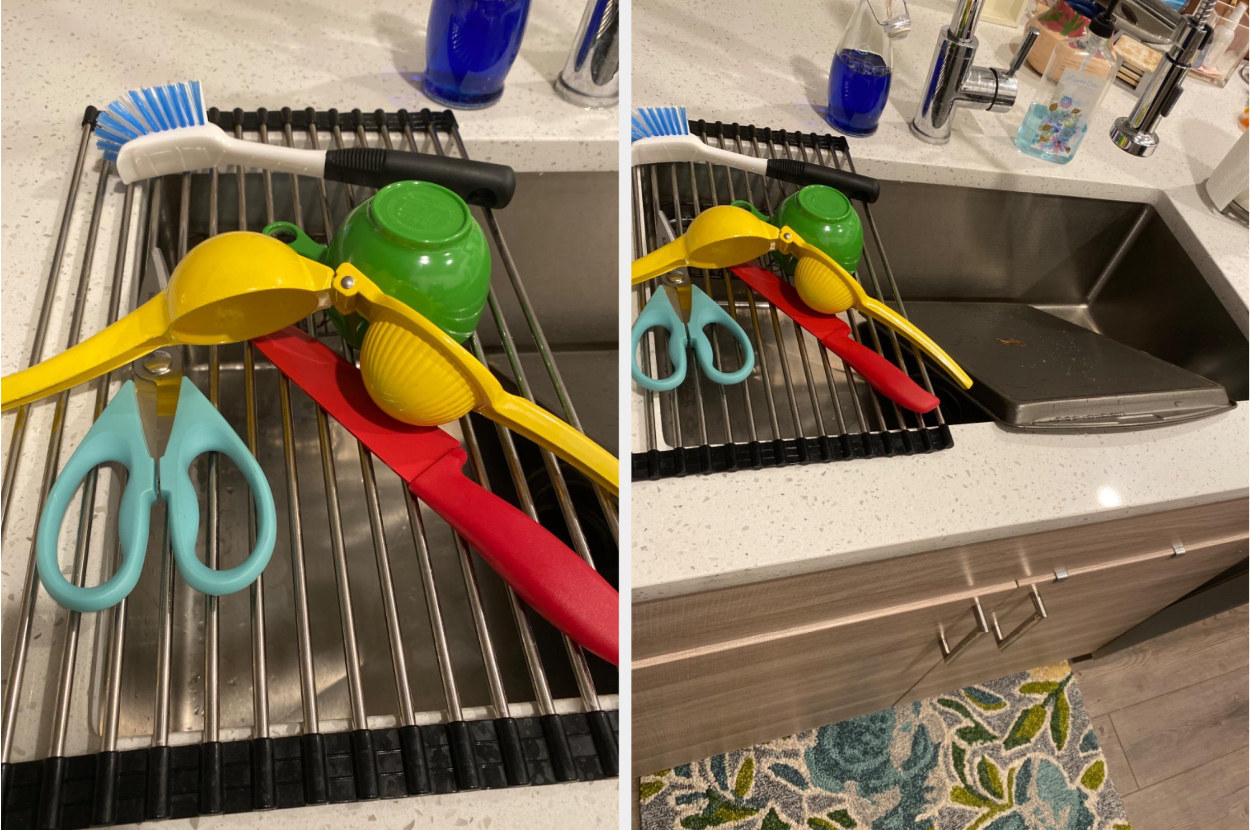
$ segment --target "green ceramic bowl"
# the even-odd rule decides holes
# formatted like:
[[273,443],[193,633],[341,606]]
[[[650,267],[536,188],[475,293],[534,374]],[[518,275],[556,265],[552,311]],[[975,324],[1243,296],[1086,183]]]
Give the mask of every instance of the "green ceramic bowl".
[[[863,232],[861,222],[847,197],[836,189],[822,185],[809,185],[793,193],[783,201],[773,218],[766,217],[749,203],[735,200],[732,204],[749,210],[758,217],[778,227],[789,226],[807,241],[826,253],[850,273],[854,273],[858,267],[863,247]],[[793,256],[773,254],[787,275],[793,275],[795,260]]]
[[[392,183],[352,210],[327,246],[320,246],[295,225],[281,221],[265,227],[265,234],[282,238],[299,253],[335,269],[345,261],[357,267],[388,294],[415,309],[460,343],[474,331],[488,297],[491,267],[489,249],[484,233],[459,195],[439,185],[418,180]],[[355,314],[344,317],[332,309],[329,315],[352,346],[361,347],[367,322]]]

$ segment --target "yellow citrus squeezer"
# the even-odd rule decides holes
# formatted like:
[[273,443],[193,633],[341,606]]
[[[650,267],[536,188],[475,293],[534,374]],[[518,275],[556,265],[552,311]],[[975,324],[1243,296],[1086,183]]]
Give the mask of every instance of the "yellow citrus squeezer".
[[789,226],[778,228],[756,217],[748,211],[734,206],[717,206],[704,211],[694,218],[682,236],[634,262],[632,266],[631,283],[638,284],[680,267],[727,268],[746,263],[772,251],[796,256],[795,287],[804,302],[818,312],[835,315],[852,307],[897,332],[918,347],[964,388],[972,387],[972,380],[952,358],[922,331],[883,303],[869,296],[849,273],[825,253],[807,242]]
[[343,313],[358,312],[371,322],[360,356],[361,375],[370,394],[385,412],[407,423],[432,426],[450,422],[474,410],[524,436],[561,457],[615,495],[619,490],[618,460],[586,436],[528,400],[506,392],[489,370],[454,340],[412,308],[384,293],[371,279],[347,262],[335,270],[301,256],[281,241],[259,233],[240,231],[214,236],[192,249],[173,271],[167,288],[124,318],[68,350],[27,369],[0,379],[0,409],[7,410],[46,397],[115,369],[161,347],[174,344],[207,345],[239,342],[281,330],[319,309],[333,307]]

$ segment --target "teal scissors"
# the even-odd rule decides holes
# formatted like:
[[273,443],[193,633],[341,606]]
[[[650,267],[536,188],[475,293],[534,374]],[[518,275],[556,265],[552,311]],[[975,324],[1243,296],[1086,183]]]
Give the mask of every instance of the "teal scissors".
[[[686,378],[688,360],[687,349],[693,349],[699,366],[706,377],[721,385],[730,385],[742,382],[750,375],[754,365],[754,352],[749,338],[737,321],[704,292],[694,285],[687,271],[683,268],[661,276],[660,285],[637,318],[631,332],[631,377],[640,385],[652,391],[667,391],[677,388]],[[668,356],[674,371],[666,378],[651,378],[638,364],[638,346],[646,332],[655,328],[662,328],[668,332]],[[725,329],[739,345],[743,354],[742,366],[735,372],[723,372],[715,366],[713,347],[705,329],[713,324]],[[674,235],[665,215],[659,211],[657,224],[664,244],[673,241]]]
[[[255,582],[268,563],[276,540],[276,512],[272,493],[262,469],[238,434],[188,378],[183,375],[181,346],[154,351],[131,364],[131,378],[125,382],[80,443],[51,488],[37,528],[36,547],[38,574],[46,590],[62,606],[80,612],[99,611],[113,606],[130,594],[139,579],[147,549],[152,507],[158,497],[166,503],[169,544],[180,572],[191,587],[205,594],[220,595],[236,592]],[[90,587],[76,586],[63,576],[58,563],[58,538],[71,499],[92,468],[112,462],[125,467],[128,474],[117,517],[122,560],[113,576],[102,584]],[[195,555],[201,511],[188,468],[199,455],[214,451],[226,455],[239,467],[251,491],[257,514],[257,542],[246,561],[226,571],[209,568]],[[156,268],[159,281],[164,265],[162,260]]]

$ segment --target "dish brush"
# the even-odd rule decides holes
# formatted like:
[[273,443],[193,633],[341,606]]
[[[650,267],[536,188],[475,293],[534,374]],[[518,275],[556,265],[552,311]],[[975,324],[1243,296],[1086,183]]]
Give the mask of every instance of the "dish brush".
[[848,196],[869,203],[875,202],[879,194],[879,184],[875,179],[809,162],[787,159],[767,159],[753,157],[708,145],[690,133],[685,107],[635,108],[631,118],[631,163],[635,165],[649,163],[702,161],[720,164],[799,185],[821,184],[838,189]]
[[509,166],[429,154],[365,147],[325,150],[293,148],[237,139],[208,121],[198,80],[129,91],[98,114],[96,131],[99,145],[107,160],[115,162],[124,184],[149,178],[235,164],[377,188],[401,180],[424,180],[447,187],[471,204],[493,208],[506,207],[515,190],[515,173]]

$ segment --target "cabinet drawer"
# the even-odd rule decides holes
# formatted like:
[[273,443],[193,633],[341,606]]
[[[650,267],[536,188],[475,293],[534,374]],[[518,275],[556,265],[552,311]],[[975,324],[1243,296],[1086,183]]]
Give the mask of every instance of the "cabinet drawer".
[[1244,536],[1248,513],[1247,498],[1228,501],[969,544],[790,577],[634,604],[633,653],[636,659],[647,659],[672,651],[695,649],[719,642],[825,622],[842,617],[874,613],[885,607],[925,601],[1050,573],[1057,568],[1075,569],[1114,561],[1128,555],[1170,553],[1174,540],[1193,548]]
[[940,602],[887,609],[878,614],[844,617],[832,623],[719,643],[709,647],[634,660],[632,677],[633,773],[643,774],[889,707],[940,659],[937,633],[943,627],[952,646],[973,628],[972,606],[978,600],[987,611],[1016,589],[1012,582],[987,592],[950,596]]
[[[1148,554],[1075,570],[1065,579],[1057,582],[1054,575],[1023,581],[1020,588],[1002,599],[989,613],[1004,638],[1018,637],[1001,649],[996,642],[997,631],[980,639],[957,660],[937,665],[904,696],[903,700],[915,700],[1032,668],[1088,654],[1247,556],[1247,545],[1245,539],[1188,549],[1184,555]],[[1035,587],[1047,616],[1038,615],[1033,594]]]

